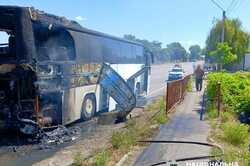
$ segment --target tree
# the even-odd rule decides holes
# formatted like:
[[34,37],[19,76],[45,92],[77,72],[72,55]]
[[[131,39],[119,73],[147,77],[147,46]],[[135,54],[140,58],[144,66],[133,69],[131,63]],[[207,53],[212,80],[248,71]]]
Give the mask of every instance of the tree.
[[221,66],[227,64],[233,63],[236,59],[237,61],[237,55],[233,53],[232,52],[232,48],[225,42],[223,43],[218,43],[217,46],[216,50],[210,52],[210,56],[214,56],[216,60],[220,65]]
[[122,37],[125,39],[133,41],[136,41],[136,37],[134,35],[128,34],[126,34]]
[[162,43],[158,41],[150,41],[143,39],[144,40],[136,38],[134,35],[127,34],[129,35],[124,35],[124,38],[130,40],[142,43],[144,45],[145,49],[153,53],[154,59],[159,62],[161,62],[173,60],[186,61],[187,59],[187,53],[185,49],[180,43],[176,42],[171,43],[166,46],[166,48],[164,48],[162,47]]
[[187,60],[187,53],[184,47],[178,42],[175,42],[168,44],[165,50],[165,51],[168,55],[172,61],[179,60],[183,61]]
[[[236,61],[233,62],[240,62],[243,58],[249,46],[250,37],[248,33],[243,30],[241,23],[239,19],[225,19],[225,31],[224,40],[231,49],[231,53],[236,55],[237,57]],[[218,43],[222,42],[221,41],[222,23],[223,22],[218,20],[216,24],[211,29],[206,41],[206,55],[210,55],[210,52],[213,51],[217,50]],[[215,60],[215,59],[208,57],[206,58],[213,61]]]
[[136,38],[134,35],[127,34],[129,35],[124,35],[124,38],[129,40],[139,42],[143,44],[146,49],[147,50],[153,53],[153,57],[154,56],[156,61],[163,62],[168,60],[166,59],[168,59],[166,54],[165,53],[163,48],[162,47],[162,43],[158,41],[153,41],[151,42],[147,40],[143,39],[144,40]]
[[192,60],[195,60],[200,58],[201,52],[202,51],[199,45],[193,45],[189,47],[190,56],[188,57]]

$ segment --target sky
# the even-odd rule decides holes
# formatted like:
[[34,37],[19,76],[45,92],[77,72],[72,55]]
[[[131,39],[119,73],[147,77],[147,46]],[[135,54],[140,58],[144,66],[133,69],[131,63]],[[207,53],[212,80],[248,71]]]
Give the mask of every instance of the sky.
[[[194,44],[200,44],[203,48],[207,36],[216,19],[222,18],[222,11],[212,3],[212,0],[0,0],[0,5],[32,6],[40,10],[60,16],[64,16],[70,19],[78,21],[84,27],[106,33],[116,36],[121,37],[125,34],[132,34],[141,39],[154,40],[161,41],[163,47],[172,42],[179,42],[186,48]],[[232,10],[228,9],[227,17],[240,19],[245,30],[250,32],[250,11],[248,7],[250,6],[250,0],[216,0],[225,10],[233,1]],[[0,42],[1,40],[2,35],[0,35]]]

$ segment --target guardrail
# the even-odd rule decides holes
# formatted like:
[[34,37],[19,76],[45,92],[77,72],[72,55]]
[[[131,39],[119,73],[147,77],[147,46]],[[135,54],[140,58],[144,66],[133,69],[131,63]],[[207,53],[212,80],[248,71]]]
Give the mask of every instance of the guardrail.
[[191,76],[192,75],[187,75],[182,79],[178,80],[170,81],[167,82],[166,99],[166,111],[169,112],[174,108],[176,104],[177,104],[183,100],[185,95],[187,91],[188,82]]

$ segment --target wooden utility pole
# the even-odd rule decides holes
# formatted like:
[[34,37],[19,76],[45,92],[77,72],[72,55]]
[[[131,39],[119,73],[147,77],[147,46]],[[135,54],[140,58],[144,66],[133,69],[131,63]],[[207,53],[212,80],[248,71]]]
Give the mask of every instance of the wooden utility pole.
[[226,16],[226,12],[224,9],[222,12],[222,27],[221,40],[222,44],[224,42],[225,30],[225,22]]
[[[212,3],[219,8],[222,12],[222,26],[221,35],[220,42],[222,43],[224,42],[225,34],[225,24],[226,14],[226,10],[222,7],[220,3],[219,3],[215,0],[211,0]],[[222,68],[222,64],[217,64],[217,70],[221,70]],[[230,7],[232,5],[231,3]]]

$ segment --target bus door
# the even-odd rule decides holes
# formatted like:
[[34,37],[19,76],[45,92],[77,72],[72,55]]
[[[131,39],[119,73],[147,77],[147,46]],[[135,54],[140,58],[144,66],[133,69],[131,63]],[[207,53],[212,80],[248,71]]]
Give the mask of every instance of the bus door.
[[115,100],[121,110],[118,111],[131,111],[136,105],[136,98],[134,94],[132,89],[131,89],[123,78],[107,64],[103,64],[103,68],[102,68],[99,80],[99,82],[101,86],[108,94],[110,96]]

